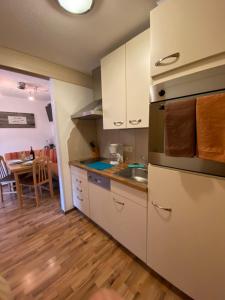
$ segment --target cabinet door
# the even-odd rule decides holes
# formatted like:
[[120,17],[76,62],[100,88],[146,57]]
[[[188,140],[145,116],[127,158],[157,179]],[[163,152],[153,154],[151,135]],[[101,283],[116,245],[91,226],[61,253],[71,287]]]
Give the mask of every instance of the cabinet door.
[[[151,75],[154,76],[162,73],[191,63],[223,52],[225,51],[225,33],[224,35],[225,21],[224,13],[225,9],[225,0],[217,0],[216,3],[210,0],[170,0],[163,3],[151,11],[150,15],[151,33]],[[173,58],[164,59],[165,58],[176,53],[180,55],[179,59]],[[155,66],[160,59],[163,59],[161,65]]]
[[111,221],[110,200],[110,191],[89,182],[89,189],[90,209],[90,217],[91,219],[105,230],[110,233],[111,233]]
[[[206,300],[217,299],[225,299],[224,279],[225,277],[225,212],[225,203],[224,199],[225,181],[211,177],[201,176],[158,167],[151,166],[149,171],[151,175],[149,183],[148,235],[148,242],[147,263],[153,269],[177,287],[189,295],[194,299],[202,299]],[[172,208],[171,212],[153,206],[151,202],[165,208]]]
[[137,36],[131,40],[126,44],[126,78],[127,100],[127,128],[135,128],[148,127],[149,119],[149,100],[150,78],[150,59],[149,55],[150,49],[150,30],[148,29]]
[[147,210],[146,208],[131,201],[124,197],[114,193],[111,193],[111,202],[112,208],[111,207],[112,221],[112,233],[113,237],[143,261],[146,262],[146,232]]
[[105,57],[101,61],[101,69],[102,91],[103,117],[103,129],[115,129],[126,128],[126,93],[125,70],[125,44]]

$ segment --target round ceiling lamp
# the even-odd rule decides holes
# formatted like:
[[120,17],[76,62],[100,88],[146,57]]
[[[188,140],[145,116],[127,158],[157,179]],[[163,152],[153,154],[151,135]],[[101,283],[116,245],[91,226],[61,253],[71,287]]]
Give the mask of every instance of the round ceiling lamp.
[[58,0],[59,3],[61,7],[65,9],[67,11],[74,14],[82,14],[86,13],[91,10],[94,4],[94,0]]

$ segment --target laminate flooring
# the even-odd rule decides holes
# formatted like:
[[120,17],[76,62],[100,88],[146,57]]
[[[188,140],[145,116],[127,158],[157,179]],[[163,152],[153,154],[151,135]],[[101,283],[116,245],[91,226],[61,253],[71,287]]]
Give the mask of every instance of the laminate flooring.
[[77,210],[71,212],[65,215],[61,212],[58,197],[53,200],[46,197],[41,201],[40,207],[36,208],[33,200],[27,198],[23,209],[18,209],[15,196],[5,197],[4,205],[0,205],[0,274],[7,280],[10,285],[14,299],[32,300],[37,299],[49,300],[63,299],[88,300],[92,294],[101,288],[110,288],[116,290],[124,299],[147,300],[179,300],[188,298],[178,291],[148,268],[134,256]]

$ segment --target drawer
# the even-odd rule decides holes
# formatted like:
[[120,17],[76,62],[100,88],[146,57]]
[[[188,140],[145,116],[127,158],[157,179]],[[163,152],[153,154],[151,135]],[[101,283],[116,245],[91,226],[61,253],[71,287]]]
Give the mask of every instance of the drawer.
[[78,177],[72,174],[72,182],[73,186],[76,186],[83,187],[83,188],[88,186],[88,182],[87,180],[80,177]]
[[89,217],[90,213],[89,203],[89,199],[82,194],[80,193],[76,193],[78,192],[73,191],[73,202],[74,206],[82,212]]
[[140,191],[133,188],[131,188],[123,184],[121,184],[112,180],[111,183],[111,191],[116,194],[126,198],[135,202],[140,205],[144,207],[147,207],[147,193],[143,192]]
[[88,190],[88,184],[85,182],[80,183],[82,184],[78,183],[73,183],[72,188],[74,193],[77,193],[79,196],[88,198],[89,195]]
[[76,176],[82,179],[82,178],[87,180],[87,171],[83,169],[76,167],[72,166],[70,167],[71,169],[71,174]]
[[85,186],[83,185],[87,186],[88,184],[87,178],[83,177],[78,174],[71,173],[71,177],[73,186]]

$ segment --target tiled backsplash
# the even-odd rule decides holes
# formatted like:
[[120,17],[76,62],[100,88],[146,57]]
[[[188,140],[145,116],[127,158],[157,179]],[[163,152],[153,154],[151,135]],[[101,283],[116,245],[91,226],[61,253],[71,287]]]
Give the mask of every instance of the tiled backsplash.
[[143,162],[143,158],[147,162],[148,154],[148,128],[138,129],[131,129],[103,130],[103,125],[102,120],[97,120],[97,137],[98,143],[100,150],[100,156],[108,158],[109,154],[108,148],[109,144],[113,143],[117,143],[122,144],[125,146],[131,146],[133,150],[132,152],[124,152],[124,158],[129,161],[136,162]]

